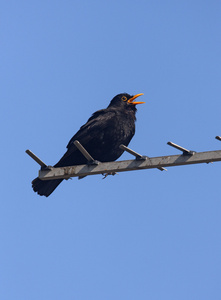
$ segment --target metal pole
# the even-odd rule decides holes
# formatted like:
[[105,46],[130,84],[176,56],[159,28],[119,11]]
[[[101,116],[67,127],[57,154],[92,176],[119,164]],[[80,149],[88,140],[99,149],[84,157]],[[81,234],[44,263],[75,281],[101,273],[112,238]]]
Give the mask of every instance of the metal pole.
[[156,157],[148,158],[145,160],[131,160],[100,163],[97,165],[79,165],[67,167],[53,168],[50,170],[39,170],[39,178],[43,180],[56,179],[66,179],[72,177],[79,177],[98,174],[129,171],[135,170],[150,169],[162,167],[168,167],[185,165],[196,164],[221,161],[221,150],[217,150],[218,151],[197,152],[193,155],[177,155]]

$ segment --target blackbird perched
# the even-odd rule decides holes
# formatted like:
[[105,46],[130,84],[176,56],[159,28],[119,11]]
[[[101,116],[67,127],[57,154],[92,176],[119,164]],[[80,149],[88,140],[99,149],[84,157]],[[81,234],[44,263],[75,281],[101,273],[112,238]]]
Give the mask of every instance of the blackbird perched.
[[[128,145],[135,133],[136,107],[137,104],[141,104],[146,102],[138,102],[133,100],[144,94],[139,94],[132,96],[126,93],[122,93],[114,97],[107,108],[96,111],[72,138],[67,145],[67,151],[54,167],[62,167],[66,166],[86,164],[87,160],[76,147],[73,142],[77,139],[94,159],[103,162],[114,161],[120,157],[124,151],[118,147],[122,144]],[[38,177],[32,181],[33,190],[39,194],[48,197],[62,181],[64,179],[59,179],[42,181]]]

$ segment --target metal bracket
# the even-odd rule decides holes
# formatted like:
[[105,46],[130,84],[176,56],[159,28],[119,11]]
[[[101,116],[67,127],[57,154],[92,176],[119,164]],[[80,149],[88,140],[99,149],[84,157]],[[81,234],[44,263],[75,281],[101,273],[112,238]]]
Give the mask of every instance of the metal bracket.
[[197,152],[189,150],[178,145],[174,143],[169,141],[167,144],[170,146],[171,146],[183,152],[183,155],[193,155]]

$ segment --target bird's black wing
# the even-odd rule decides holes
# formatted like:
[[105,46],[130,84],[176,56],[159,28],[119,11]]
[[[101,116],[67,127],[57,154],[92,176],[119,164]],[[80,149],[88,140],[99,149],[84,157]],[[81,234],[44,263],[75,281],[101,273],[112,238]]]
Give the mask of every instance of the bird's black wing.
[[74,141],[77,140],[83,144],[87,144],[93,137],[97,136],[98,133],[102,133],[102,131],[106,129],[110,124],[113,117],[114,119],[115,115],[115,112],[110,110],[105,109],[101,109],[103,110],[96,111],[88,120],[85,124],[81,126],[78,132],[72,137],[67,146],[68,150],[72,148],[73,144]]
[[[93,141],[99,137],[102,141],[102,136],[106,130],[111,124],[116,114],[114,110],[107,109],[103,109],[96,112],[92,115],[84,125],[80,127],[79,131],[72,137],[67,146],[67,151],[61,159],[55,166],[58,166],[67,165],[67,160],[69,163],[69,158],[74,164],[78,164],[77,160],[78,160],[77,154],[79,151],[76,147],[73,142],[77,139],[87,150],[89,145],[93,144]],[[84,162],[79,162],[82,163],[86,163]],[[75,159],[76,156],[76,161]]]

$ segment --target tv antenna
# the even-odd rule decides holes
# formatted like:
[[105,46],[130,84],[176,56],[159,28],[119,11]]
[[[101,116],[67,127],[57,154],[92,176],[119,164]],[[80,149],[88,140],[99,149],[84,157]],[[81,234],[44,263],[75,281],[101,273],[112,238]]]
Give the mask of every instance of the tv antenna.
[[[38,177],[42,180],[64,179],[68,179],[72,177],[77,177],[80,179],[87,176],[101,174],[106,176],[109,175],[114,175],[119,172],[131,171],[149,169],[159,169],[160,171],[164,171],[166,167],[172,167],[184,165],[207,163],[216,162],[221,161],[221,150],[201,152],[192,151],[182,147],[172,142],[167,142],[168,145],[177,149],[182,152],[182,154],[156,157],[149,157],[138,153],[122,144],[120,148],[134,156],[135,158],[131,160],[116,161],[110,162],[100,162],[94,159],[81,144],[77,139],[74,143],[80,152],[84,155],[88,162],[87,164],[62,167],[53,167],[46,164],[31,151],[26,149],[26,153],[32,158],[41,166]],[[221,136],[216,136],[217,140],[221,141]]]

